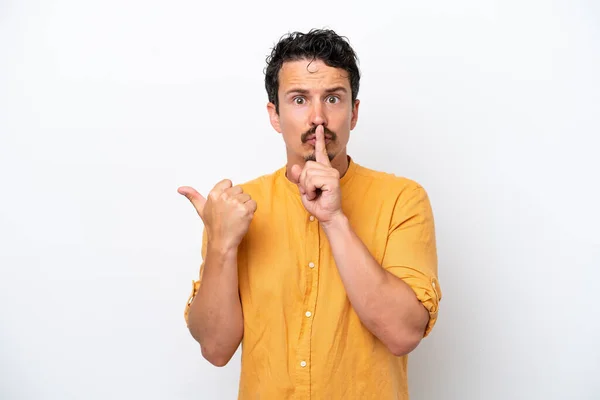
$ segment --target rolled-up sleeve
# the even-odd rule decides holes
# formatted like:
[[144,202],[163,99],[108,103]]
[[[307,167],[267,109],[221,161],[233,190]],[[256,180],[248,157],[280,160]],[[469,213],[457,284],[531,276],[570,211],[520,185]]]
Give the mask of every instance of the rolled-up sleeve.
[[401,279],[412,288],[418,299],[428,311],[429,319],[423,337],[428,336],[437,321],[438,315],[439,303],[442,297],[441,287],[438,281],[438,264],[434,221],[432,209],[428,195],[423,187],[415,183],[405,188],[397,197],[389,227],[388,238],[383,257],[382,265],[384,269]]
[[189,315],[190,307],[199,289],[201,283],[204,266],[206,257],[207,245],[207,236],[206,231],[207,230],[203,229],[202,240],[201,254],[202,260],[199,271],[198,280],[192,280],[192,288],[185,306],[184,313],[184,318],[186,323],[189,327]]

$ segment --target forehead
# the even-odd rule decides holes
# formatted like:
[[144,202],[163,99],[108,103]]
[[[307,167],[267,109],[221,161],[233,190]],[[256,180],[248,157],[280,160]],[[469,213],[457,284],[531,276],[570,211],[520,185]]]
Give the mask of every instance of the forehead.
[[308,89],[328,88],[334,86],[342,86],[350,90],[349,75],[344,69],[327,66],[322,60],[314,60],[302,59],[304,60],[288,61],[284,63],[279,73],[279,84],[280,90],[285,90],[293,86]]

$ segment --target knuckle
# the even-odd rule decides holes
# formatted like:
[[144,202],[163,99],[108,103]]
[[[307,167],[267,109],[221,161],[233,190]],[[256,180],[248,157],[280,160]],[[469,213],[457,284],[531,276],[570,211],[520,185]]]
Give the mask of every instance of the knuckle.
[[219,192],[214,190],[210,192],[208,196],[212,201],[215,201],[219,199]]
[[226,190],[229,195],[233,196],[238,195],[243,193],[241,186],[236,185]]
[[228,179],[224,179],[220,181],[214,186],[213,191],[220,192],[226,190],[230,185],[230,180]]

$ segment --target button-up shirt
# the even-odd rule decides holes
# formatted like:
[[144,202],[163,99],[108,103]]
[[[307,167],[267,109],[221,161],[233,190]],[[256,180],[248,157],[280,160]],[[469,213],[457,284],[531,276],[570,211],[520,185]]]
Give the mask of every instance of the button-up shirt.
[[[238,250],[238,271],[239,291],[244,321],[239,399],[282,400],[408,399],[407,370],[407,356],[396,356],[362,324],[348,299],[327,239],[317,219],[308,213],[302,204],[298,187],[286,178],[286,167],[241,185],[246,193],[250,194],[258,206],[248,231]],[[429,313],[429,320],[423,335],[427,337],[436,322],[441,291],[437,277],[437,259],[433,213],[426,190],[413,180],[363,167],[349,157],[349,168],[341,179],[342,209],[353,229],[382,267],[408,284]],[[189,306],[201,283],[203,263],[185,309],[186,322]],[[203,236],[203,257],[206,253],[206,231]]]

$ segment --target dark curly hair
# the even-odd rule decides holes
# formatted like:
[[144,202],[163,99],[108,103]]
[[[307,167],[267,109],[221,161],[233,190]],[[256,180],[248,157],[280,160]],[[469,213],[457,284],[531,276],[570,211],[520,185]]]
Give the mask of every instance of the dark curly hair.
[[358,66],[358,57],[346,38],[337,34],[333,30],[323,29],[312,29],[307,33],[295,32],[284,35],[275,46],[266,60],[267,64],[265,71],[265,85],[269,101],[275,105],[277,114],[279,111],[278,93],[279,85],[279,72],[285,62],[305,59],[312,60],[320,60],[330,67],[341,68],[348,72],[352,95],[352,103],[357,97],[359,88],[360,74]]

